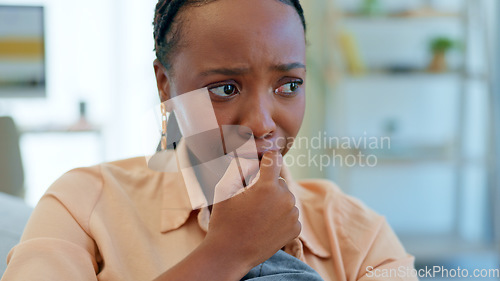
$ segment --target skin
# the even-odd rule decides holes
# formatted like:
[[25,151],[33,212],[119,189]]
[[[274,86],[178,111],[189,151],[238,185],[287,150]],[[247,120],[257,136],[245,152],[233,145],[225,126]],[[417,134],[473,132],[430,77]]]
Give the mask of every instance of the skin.
[[302,123],[305,107],[306,46],[304,30],[295,8],[277,1],[263,0],[219,0],[206,5],[185,9],[180,15],[182,27],[182,38],[179,47],[172,57],[172,67],[168,72],[157,59],[154,64],[159,94],[162,101],[201,88],[208,87],[219,125],[238,125],[250,128],[254,135],[261,164],[261,176],[257,183],[238,196],[214,205],[207,236],[199,247],[181,262],[160,276],[155,280],[239,280],[253,267],[266,260],[285,245],[299,235],[301,227],[298,221],[298,210],[295,206],[295,199],[284,182],[278,179],[281,170],[282,158],[288,151],[289,141],[296,137]]

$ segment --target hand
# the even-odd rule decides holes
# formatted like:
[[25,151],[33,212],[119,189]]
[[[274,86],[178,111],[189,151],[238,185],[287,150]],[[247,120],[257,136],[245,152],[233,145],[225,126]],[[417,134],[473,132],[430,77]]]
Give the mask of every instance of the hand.
[[212,244],[210,248],[217,247],[217,252],[225,256],[224,258],[243,263],[248,270],[268,259],[280,249],[300,234],[301,225],[298,220],[299,212],[295,205],[295,197],[288,189],[285,182],[279,179],[283,160],[281,154],[275,151],[265,153],[262,159],[260,167],[260,176],[256,183],[241,193],[227,200],[218,203],[213,206],[209,227],[204,243]]

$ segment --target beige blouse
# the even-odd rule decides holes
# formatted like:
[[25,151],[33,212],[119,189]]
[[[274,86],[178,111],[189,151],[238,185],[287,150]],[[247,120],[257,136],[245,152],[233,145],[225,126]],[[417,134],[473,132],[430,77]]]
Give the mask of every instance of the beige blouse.
[[[65,174],[51,186],[35,208],[19,244],[11,250],[7,259],[8,267],[1,281],[49,280],[54,281],[80,280],[123,281],[152,280],[184,258],[199,245],[205,236],[209,220],[209,211],[205,208],[195,211],[185,207],[190,204],[181,173],[158,173],[148,168],[144,157],[102,164],[92,167],[75,169]],[[326,180],[311,180],[294,182],[285,166],[282,172],[291,191],[295,194],[303,228],[300,236],[285,247],[285,251],[304,261],[312,267],[326,280],[418,280],[401,273],[413,270],[413,257],[407,254],[384,218],[366,207],[357,200],[342,193],[338,187]],[[388,278],[381,275],[388,272],[400,274]]]

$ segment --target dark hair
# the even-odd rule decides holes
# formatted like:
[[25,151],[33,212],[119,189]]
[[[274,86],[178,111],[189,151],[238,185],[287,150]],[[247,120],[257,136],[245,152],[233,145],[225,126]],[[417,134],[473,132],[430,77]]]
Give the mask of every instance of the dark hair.
[[[165,67],[169,70],[171,66],[169,57],[179,43],[181,31],[177,24],[179,24],[175,20],[182,8],[189,6],[200,6],[217,0],[159,0],[156,6],[153,26],[154,24],[154,35],[156,56]],[[299,0],[277,0],[295,8],[299,15],[305,31],[306,29],[306,23],[303,10]]]

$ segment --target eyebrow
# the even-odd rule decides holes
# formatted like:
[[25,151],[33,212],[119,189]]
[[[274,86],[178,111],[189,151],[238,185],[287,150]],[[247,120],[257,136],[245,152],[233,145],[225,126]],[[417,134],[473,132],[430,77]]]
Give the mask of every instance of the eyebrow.
[[208,76],[212,75],[217,74],[228,76],[237,76],[245,74],[251,71],[250,70],[249,68],[217,68],[215,69],[211,69],[204,71],[199,75],[202,76]]
[[304,64],[296,62],[292,63],[286,64],[273,65],[270,69],[275,71],[282,72],[286,72],[290,71],[294,69],[301,68],[306,69],[306,67]]
[[[217,74],[221,75],[230,76],[240,76],[246,74],[250,72],[250,68],[214,68],[216,69],[211,69],[204,71],[199,75],[202,76],[208,76]],[[306,69],[306,67],[303,63],[293,62],[295,63],[284,64],[272,65],[269,69],[272,71],[282,72],[286,72],[290,71],[294,69],[301,68]]]

